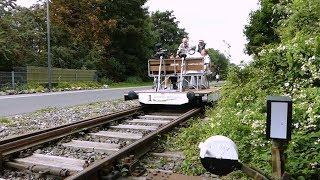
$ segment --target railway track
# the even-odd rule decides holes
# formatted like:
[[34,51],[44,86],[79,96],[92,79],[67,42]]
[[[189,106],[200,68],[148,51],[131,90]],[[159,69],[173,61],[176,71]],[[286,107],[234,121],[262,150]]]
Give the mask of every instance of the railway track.
[[142,173],[143,171],[139,166],[137,159],[149,151],[150,146],[160,134],[167,132],[179,124],[202,111],[202,107],[183,109],[165,109],[149,108],[140,106],[128,110],[64,125],[57,127],[31,133],[0,141],[0,148],[1,172],[9,171],[25,171],[29,172],[31,178],[35,179],[41,177],[45,179],[48,177],[55,179],[104,179],[110,176],[113,170],[117,169],[117,166],[125,166],[133,173]]

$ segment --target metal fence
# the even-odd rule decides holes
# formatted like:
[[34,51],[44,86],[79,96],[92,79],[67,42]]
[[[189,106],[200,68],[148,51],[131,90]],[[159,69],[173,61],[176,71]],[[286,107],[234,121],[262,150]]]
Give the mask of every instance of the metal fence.
[[[18,85],[30,83],[34,83],[47,84],[48,82],[48,69],[44,67],[39,67],[29,66],[27,67],[20,68],[16,68],[11,72],[1,72],[0,70],[0,87],[6,86],[10,87],[15,88],[16,85]],[[51,75],[51,77],[52,83],[67,82],[97,82],[97,74],[95,70],[84,70],[70,69],[52,68]]]

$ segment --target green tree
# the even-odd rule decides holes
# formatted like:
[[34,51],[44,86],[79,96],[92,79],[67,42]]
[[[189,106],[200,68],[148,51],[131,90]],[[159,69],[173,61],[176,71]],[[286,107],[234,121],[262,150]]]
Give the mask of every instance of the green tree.
[[227,76],[230,63],[229,59],[222,53],[218,50],[216,50],[211,48],[207,51],[209,51],[209,55],[211,59],[213,66],[213,72],[219,73],[220,77],[222,78],[226,78],[226,76]]
[[247,54],[252,55],[258,56],[258,54],[264,45],[267,45],[273,43],[278,43],[280,40],[278,35],[275,29],[278,27],[278,21],[285,16],[283,13],[275,13],[275,7],[279,2],[279,0],[259,0],[260,7],[261,8],[257,10],[250,13],[250,17],[249,24],[245,26],[244,33],[246,35],[248,42],[246,45],[246,50],[245,50]]
[[120,0],[116,1],[103,1],[101,10],[103,10],[102,15],[103,20],[113,21],[117,24],[107,30],[110,40],[110,46],[106,47],[107,59],[117,62],[116,67],[120,70],[116,72],[113,66],[106,66],[112,62],[106,61],[106,65],[100,66],[105,68],[101,70],[104,71],[106,75],[111,72],[115,74],[113,78],[118,81],[123,81],[129,76],[139,76],[145,78],[147,73],[147,60],[151,55],[150,47],[152,46],[152,37],[149,18],[147,10],[143,6],[146,0],[133,0],[131,1]]
[[173,15],[173,11],[167,11],[163,12],[157,11],[151,14],[152,29],[152,33],[153,31],[155,35],[155,40],[156,42],[160,42],[162,43],[164,48],[168,49],[169,53],[175,53],[177,50],[177,48],[181,42],[182,38],[188,35],[184,28],[180,28],[178,27],[179,23],[179,21],[177,21],[175,16]]
[[7,11],[9,11],[16,8],[16,0],[0,0],[0,17],[7,13],[9,12]]
[[103,1],[85,0],[71,0],[67,1],[61,0],[56,0],[51,3],[51,12],[52,23],[53,23],[60,27],[69,34],[73,38],[76,43],[81,43],[86,44],[92,48],[96,42],[102,45],[107,46],[111,43],[105,30],[116,25],[116,21],[110,19],[104,20],[102,17],[104,12],[102,8],[103,8]]
[[[44,3],[33,6],[29,8],[17,7],[9,9],[6,14],[4,14],[0,21],[0,45],[1,43],[0,52],[0,69],[8,71],[14,67],[31,65],[38,66],[47,66],[47,40],[46,33],[47,29],[46,24],[46,7]],[[79,43],[70,37],[70,33],[54,22],[51,25],[51,37],[52,59],[52,63],[53,67],[84,69],[95,69],[97,55],[93,55],[97,50],[101,55],[101,48],[94,44],[91,50],[87,44],[88,43]]]
[[[91,68],[96,67],[99,71],[99,75],[106,77],[115,81],[123,81],[129,76],[146,76],[146,65],[147,59],[150,55],[150,47],[152,42],[152,38],[148,14],[146,9],[142,7],[146,1],[144,0],[122,1],[105,1],[83,0],[77,1],[73,0],[69,1],[57,0],[52,2],[52,14],[53,22],[67,34],[70,35],[75,48],[80,51],[83,58],[79,60],[79,64],[83,64],[84,68]],[[59,53],[64,53],[60,49]]]
[[3,15],[0,21],[0,45],[1,43],[0,52],[0,70],[11,70],[15,66],[25,66],[29,64],[43,64],[43,57],[46,52],[46,41],[45,32],[46,28],[45,23],[45,15],[42,7],[40,5],[34,7],[30,9],[19,7],[12,9],[7,13]]

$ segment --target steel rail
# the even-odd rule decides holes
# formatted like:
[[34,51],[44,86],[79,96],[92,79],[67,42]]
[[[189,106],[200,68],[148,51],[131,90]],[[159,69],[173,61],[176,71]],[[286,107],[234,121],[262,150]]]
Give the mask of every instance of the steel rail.
[[28,134],[13,138],[1,141],[0,146],[0,156],[4,156],[26,149],[35,146],[69,135],[86,129],[91,128],[108,123],[114,121],[133,115],[142,110],[143,110],[143,106],[138,106],[140,107],[136,107],[120,112],[118,112],[94,118],[84,120],[73,123],[68,124],[53,128]]
[[130,155],[130,151],[131,152],[142,146],[143,144],[147,143],[155,138],[160,134],[164,133],[175,127],[178,124],[186,120],[202,111],[201,107],[197,108],[194,108],[183,114],[175,120],[168,124],[147,135],[142,138],[123,148],[111,155],[105,158],[100,160],[81,171],[73,175],[66,178],[66,180],[74,180],[91,179],[92,175],[99,171],[99,169],[103,168],[106,165],[113,163],[114,161],[119,159],[127,155]]
[[[101,118],[115,114],[120,113],[118,112],[114,112],[116,113],[107,114],[109,115],[104,115],[88,119],[86,119],[79,121],[67,124],[66,124],[59,126],[51,128],[47,128],[47,129],[36,131],[29,133],[25,134],[10,138],[7,138],[0,141],[0,145],[7,144],[7,143],[23,139],[29,137],[35,136],[36,135],[41,134],[63,128],[64,127],[71,126],[69,125],[74,125],[87,121],[99,118]],[[138,108],[136,107],[128,110],[132,110],[136,108]],[[136,109],[138,110],[140,109]]]

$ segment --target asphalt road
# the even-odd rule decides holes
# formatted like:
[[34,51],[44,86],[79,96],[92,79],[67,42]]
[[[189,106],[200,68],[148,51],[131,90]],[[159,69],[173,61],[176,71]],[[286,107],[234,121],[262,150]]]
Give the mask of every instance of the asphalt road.
[[129,91],[134,90],[150,89],[152,87],[141,87],[137,88],[127,88],[105,89],[93,90],[79,91],[57,92],[50,93],[32,94],[20,95],[0,96],[0,117],[13,116],[11,115],[23,114],[32,112],[46,108],[51,107],[67,107],[95,102],[115,100],[124,98],[124,93]]

